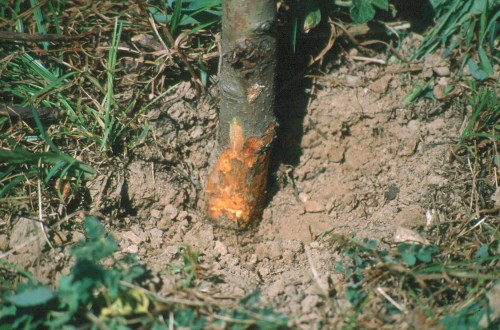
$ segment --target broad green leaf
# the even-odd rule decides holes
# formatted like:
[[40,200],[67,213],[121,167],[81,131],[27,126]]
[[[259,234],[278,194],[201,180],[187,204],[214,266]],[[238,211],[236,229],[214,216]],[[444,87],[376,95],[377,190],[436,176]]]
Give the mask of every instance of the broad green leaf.
[[375,15],[375,10],[372,5],[371,0],[353,0],[353,5],[350,10],[350,15],[353,20],[357,23],[364,23],[369,21],[373,19]]
[[424,247],[420,247],[420,248],[418,251],[417,256],[418,260],[419,260],[425,263],[428,263],[432,261],[432,255],[438,251],[438,249],[434,246],[428,246]]
[[9,306],[5,306],[4,304],[0,310],[0,320],[5,317],[12,316],[16,315],[17,307],[13,305]]
[[389,10],[389,4],[388,0],[372,0],[372,4],[382,10],[387,11]]
[[473,1],[472,2],[472,6],[470,10],[470,13],[473,14],[478,15],[484,12],[485,8],[486,10],[488,0],[475,0]]
[[320,8],[315,0],[309,0],[301,2],[300,15],[302,18],[303,16],[302,31],[305,33],[307,33],[312,29],[316,27],[321,21],[321,12]]
[[7,300],[16,305],[22,307],[27,307],[40,305],[46,303],[54,297],[54,292],[50,288],[46,287],[38,287],[29,291],[25,291],[21,293],[8,297]]
[[160,11],[156,8],[152,7],[149,7],[148,9],[151,14],[152,14],[155,21],[159,23],[165,24],[167,21],[167,17]]
[[481,46],[478,50],[478,53],[482,70],[489,76],[492,76],[494,73],[493,67],[485,51]]
[[486,79],[487,77],[488,79],[488,75],[486,72],[479,68],[478,64],[472,59],[470,57],[468,61],[467,60],[467,65],[470,73],[476,80],[480,80],[481,81]]
[[405,253],[402,253],[402,258],[405,263],[410,267],[415,265],[417,260],[415,256],[415,255],[412,254],[407,252],[403,252]]
[[489,256],[489,251],[488,253],[489,247],[489,245],[487,244],[483,244],[478,250],[474,256],[475,258],[479,259],[484,258]]

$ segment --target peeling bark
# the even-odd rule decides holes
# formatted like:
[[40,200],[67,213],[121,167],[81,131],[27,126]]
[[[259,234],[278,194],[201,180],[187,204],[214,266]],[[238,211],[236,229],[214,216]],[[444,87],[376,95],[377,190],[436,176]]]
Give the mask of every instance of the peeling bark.
[[218,141],[220,156],[209,177],[206,192],[206,211],[209,218],[217,222],[228,219],[243,227],[261,218],[266,189],[271,146],[275,136],[276,123],[274,113],[275,92],[274,87],[276,60],[276,41],[274,33],[274,23],[276,11],[276,2],[271,0],[225,0],[223,4],[222,37],[222,67],[220,81],[221,101],[219,119]]

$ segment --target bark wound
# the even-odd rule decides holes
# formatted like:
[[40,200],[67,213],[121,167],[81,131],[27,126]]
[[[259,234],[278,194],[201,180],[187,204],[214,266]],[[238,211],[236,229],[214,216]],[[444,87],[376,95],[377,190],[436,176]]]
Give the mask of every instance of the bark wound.
[[275,124],[271,123],[262,136],[253,136],[245,139],[242,125],[235,118],[230,124],[230,142],[228,148],[223,152],[208,179],[207,191],[207,216],[218,223],[225,218],[231,220],[242,228],[261,217],[268,175],[268,167],[271,145],[275,135]]

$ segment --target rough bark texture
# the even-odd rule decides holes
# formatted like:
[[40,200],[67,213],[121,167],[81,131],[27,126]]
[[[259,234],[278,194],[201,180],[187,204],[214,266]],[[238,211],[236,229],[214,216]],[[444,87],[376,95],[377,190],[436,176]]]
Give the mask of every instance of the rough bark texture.
[[275,98],[274,87],[276,59],[276,41],[274,33],[274,24],[276,5],[275,0],[225,0],[223,4],[222,37],[222,68],[220,80],[221,103],[220,107],[218,140],[220,152],[220,157],[209,177],[206,193],[206,205],[208,217],[217,222],[228,218],[243,228],[261,217],[267,183],[270,148],[275,135],[274,102]]

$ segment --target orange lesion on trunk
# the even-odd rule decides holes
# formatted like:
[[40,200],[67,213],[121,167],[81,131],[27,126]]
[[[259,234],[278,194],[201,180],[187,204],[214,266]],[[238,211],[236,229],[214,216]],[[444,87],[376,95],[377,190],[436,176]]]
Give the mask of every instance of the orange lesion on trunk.
[[270,147],[275,135],[275,125],[271,123],[262,136],[245,138],[243,129],[240,123],[235,119],[230,123],[230,142],[228,147],[222,154],[209,176],[206,192],[206,206],[207,216],[212,220],[218,222],[224,219],[233,220],[239,227],[244,227],[261,216],[267,183],[270,154]]

